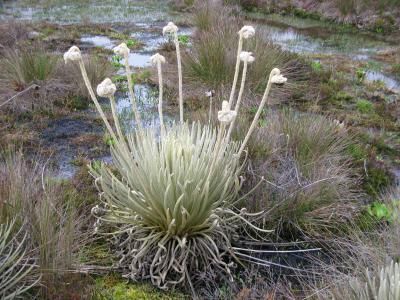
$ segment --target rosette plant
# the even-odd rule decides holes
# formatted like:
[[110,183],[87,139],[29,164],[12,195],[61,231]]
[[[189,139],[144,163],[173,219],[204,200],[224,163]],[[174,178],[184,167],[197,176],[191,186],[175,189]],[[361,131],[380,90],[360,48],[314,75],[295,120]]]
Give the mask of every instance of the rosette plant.
[[[245,68],[235,110],[230,109],[234,101],[224,101],[218,114],[219,126],[204,125],[183,120],[183,100],[180,92],[180,122],[169,126],[163,124],[162,99],[162,64],[166,62],[164,57],[158,54],[152,56],[151,61],[157,68],[160,86],[159,103],[160,130],[154,127],[145,129],[140,125],[129,134],[123,134],[120,129],[118,117],[115,113],[114,93],[116,87],[107,79],[97,88],[98,96],[110,98],[116,134],[106,117],[87,78],[80,52],[73,48],[65,54],[66,61],[77,61],[81,67],[83,77],[92,98],[110,134],[115,141],[111,147],[111,152],[113,159],[112,168],[106,164],[90,169],[100,193],[101,204],[93,208],[92,213],[97,217],[96,232],[102,233],[102,224],[115,225],[115,232],[104,232],[113,236],[115,248],[120,258],[119,265],[123,268],[125,276],[132,279],[150,278],[153,283],[162,289],[177,285],[189,285],[194,292],[193,280],[200,274],[211,270],[213,274],[222,273],[232,279],[231,270],[235,261],[241,264],[241,257],[251,261],[251,256],[241,253],[245,249],[232,247],[232,241],[239,237],[239,228],[245,225],[260,232],[270,232],[252,225],[248,218],[258,214],[251,215],[235,204],[240,202],[239,193],[241,185],[240,174],[245,160],[242,156],[248,137],[242,142],[231,141],[227,132],[229,127],[238,115],[241,95],[245,81],[247,65],[256,59],[250,53],[241,51],[242,39],[254,36],[254,28],[247,26],[239,32],[238,62],[243,61]],[[271,72],[269,84],[260,104],[259,112],[265,106],[272,83],[285,80],[277,68]],[[173,23],[169,23],[163,32],[176,35],[178,29]],[[250,135],[261,113],[257,113],[248,134]],[[233,84],[231,95],[235,94],[237,84]],[[137,108],[133,105],[134,115],[139,115]],[[179,44],[177,49],[179,57]]]
[[16,238],[13,236],[15,228],[15,221],[13,220],[4,224],[0,224],[0,298],[5,300],[12,299],[20,299],[24,293],[37,284],[37,280],[33,282],[29,282],[29,277],[32,276],[34,265],[28,263],[28,256],[25,241],[26,235],[23,236],[22,241],[16,241]]

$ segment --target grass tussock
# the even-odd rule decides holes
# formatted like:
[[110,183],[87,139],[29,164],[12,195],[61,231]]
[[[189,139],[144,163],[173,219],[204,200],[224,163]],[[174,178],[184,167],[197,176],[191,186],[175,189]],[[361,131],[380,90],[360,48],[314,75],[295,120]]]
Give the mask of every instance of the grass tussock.
[[340,129],[331,121],[321,116],[296,113],[292,111],[285,111],[266,114],[263,122],[250,141],[248,153],[251,160],[248,173],[250,180],[249,185],[254,186],[262,177],[266,180],[253,194],[247,205],[254,211],[262,210],[269,211],[265,221],[275,226],[277,236],[302,233],[317,236],[338,230],[341,224],[345,224],[355,216],[359,209],[357,183],[357,178],[346,152],[350,140],[346,131]]
[[399,201],[400,191],[399,186],[388,190],[382,194],[380,199],[381,203],[392,207],[393,216],[389,222],[373,218],[368,218],[368,224],[364,223],[361,227],[357,226],[353,228],[352,233],[347,239],[341,239],[337,238],[333,240],[335,246],[331,256],[336,258],[329,266],[325,261],[320,260],[315,265],[319,272],[324,271],[319,276],[315,277],[315,281],[303,282],[303,286],[318,299],[376,299],[380,300],[387,299],[398,299],[397,293],[400,285],[399,269],[396,265],[400,257],[400,210]]
[[[76,270],[76,265],[79,261],[80,251],[88,240],[84,230],[85,218],[74,204],[75,195],[67,190],[64,186],[51,178],[44,165],[38,162],[26,160],[21,152],[12,152],[6,153],[2,152],[0,160],[0,223],[5,224],[13,219],[15,232],[21,232],[24,236],[24,252],[29,253],[30,263],[35,263],[34,273],[41,277],[39,293],[44,299],[53,299],[54,293],[63,285],[63,280]],[[19,234],[15,233],[18,239]]]
[[55,56],[48,54],[42,49],[38,49],[30,48],[32,49],[16,50],[11,49],[5,50],[4,60],[1,60],[1,66],[2,70],[1,75],[1,80],[6,80],[14,87],[16,91],[20,91],[27,87],[30,83],[38,83],[50,79],[56,69],[58,58]]
[[[34,47],[30,46],[26,48],[7,49],[3,51],[4,56],[0,61],[0,94],[6,101],[18,93],[22,91],[22,95],[9,102],[1,109],[7,109],[9,112],[21,114],[33,111],[52,112],[56,106],[65,105],[71,109],[82,109],[87,107],[89,103],[89,94],[81,79],[80,81],[75,75],[77,71],[76,66],[66,65],[59,57],[48,53],[40,44]],[[103,58],[96,56],[85,59],[85,65],[88,71],[88,75],[91,80],[96,83],[100,83],[105,77],[110,77],[113,73],[113,68],[110,62]]]
[[[198,29],[196,33],[191,51],[186,54],[183,59],[184,75],[189,83],[196,83],[197,88],[201,82],[205,90],[230,88],[235,68],[238,32],[245,21],[235,12],[234,8],[222,6],[215,3],[208,2],[197,6],[195,16],[195,23]],[[256,61],[249,66],[246,84],[245,95],[261,94],[264,90],[271,70],[275,67],[279,68],[288,79],[289,83],[285,86],[285,90],[278,90],[276,97],[290,94],[296,90],[308,76],[306,68],[302,66],[295,55],[281,50],[279,46],[274,45],[270,42],[266,33],[257,28],[256,35],[252,38],[244,41],[243,51],[252,51]],[[250,102],[254,97],[247,97]]]

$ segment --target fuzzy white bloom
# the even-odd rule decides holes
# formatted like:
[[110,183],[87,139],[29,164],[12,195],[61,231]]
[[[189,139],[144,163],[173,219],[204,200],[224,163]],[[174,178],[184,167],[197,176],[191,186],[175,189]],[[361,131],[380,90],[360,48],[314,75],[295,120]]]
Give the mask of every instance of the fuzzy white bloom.
[[178,31],[178,27],[172,22],[170,22],[164,27],[163,28],[163,35],[168,34],[172,34],[177,32]]
[[166,62],[166,60],[164,56],[163,56],[158,53],[154,54],[156,55],[151,56],[150,61],[153,65],[157,65],[158,63],[162,63],[162,64]]
[[113,48],[114,53],[123,57],[127,56],[130,52],[130,50],[127,46],[126,43],[121,43],[121,44]]
[[64,59],[65,63],[69,62],[70,61],[77,61],[81,59],[82,58],[80,49],[76,46],[72,46],[68,51],[64,53]]
[[280,74],[280,70],[276,68],[274,68],[271,72],[272,76],[271,79],[271,83],[278,84],[282,84],[286,82],[287,82],[287,78]]
[[245,27],[244,25],[238,33],[240,35],[245,39],[247,39],[253,37],[255,34],[255,28],[252,26],[246,25]]
[[240,60],[244,62],[250,63],[254,62],[255,58],[252,56],[252,52],[250,52],[242,51],[240,54]]
[[222,106],[222,110],[220,111],[218,111],[218,119],[221,123],[225,124],[229,124],[230,123],[234,120],[237,115],[237,112],[233,110],[230,110],[229,103],[228,101],[223,101]]
[[108,98],[114,95],[116,91],[116,87],[111,80],[112,79],[106,78],[97,86],[97,94],[101,97],[108,97]]

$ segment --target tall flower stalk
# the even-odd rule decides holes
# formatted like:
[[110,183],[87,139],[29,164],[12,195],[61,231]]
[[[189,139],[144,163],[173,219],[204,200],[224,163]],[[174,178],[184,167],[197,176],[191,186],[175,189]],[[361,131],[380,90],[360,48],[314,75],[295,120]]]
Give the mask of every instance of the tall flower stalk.
[[129,96],[133,112],[139,129],[142,129],[142,123],[140,114],[137,107],[136,99],[133,88],[132,75],[132,73],[129,64],[129,56],[130,50],[125,43],[122,43],[113,49],[114,53],[124,58],[124,62],[126,73],[126,74],[128,85]]
[[159,116],[160,122],[161,134],[163,137],[165,129],[163,118],[163,111],[162,107],[163,103],[163,87],[162,68],[162,64],[166,62],[165,57],[158,53],[154,55],[150,59],[152,64],[157,66],[158,75],[159,83],[159,101],[158,106]]
[[109,133],[114,140],[118,140],[115,134],[96,97],[89,79],[86,70],[81,54],[80,50],[77,46],[72,46],[64,55],[64,56],[65,63],[72,62],[78,62],[82,76],[84,80],[84,82],[95,105]]
[[182,71],[181,58],[179,41],[177,31],[178,33],[178,28],[173,22],[169,22],[163,29],[163,34],[171,34],[173,37],[174,42],[176,50],[177,61],[178,69],[178,81],[179,105],[180,119],[180,123],[184,123],[183,112],[183,97],[182,76]]
[[[253,57],[251,52],[247,52],[243,51],[240,55],[240,60],[244,62],[242,74],[242,77],[241,84],[238,96],[235,107],[235,111],[237,115],[238,114],[244,90],[244,88],[246,80],[248,64],[254,62],[255,58]],[[236,119],[237,118],[234,118],[231,123],[228,132],[227,137],[229,141]]]
[[263,96],[258,109],[255,116],[245,137],[243,141],[239,150],[238,155],[240,157],[242,153],[245,148],[250,137],[257,125],[260,116],[264,107],[267,102],[269,94],[272,84],[282,84],[286,82],[287,78],[283,77],[280,73],[280,69],[274,68],[270,73],[268,82]]
[[235,93],[236,89],[237,82],[239,74],[240,62],[240,54],[242,53],[243,43],[243,39],[247,39],[252,37],[255,35],[255,31],[254,27],[250,26],[243,26],[239,32],[238,31],[239,36],[239,40],[238,44],[237,55],[235,70],[233,82],[231,91],[229,99],[229,104],[230,108],[232,106]]
[[213,90],[209,90],[211,91],[206,92],[206,97],[210,98],[209,99],[209,117],[208,121],[209,125],[211,123],[212,115],[213,101],[213,97],[215,93],[215,91]]
[[98,96],[102,97],[109,98],[111,106],[112,113],[116,130],[119,138],[122,142],[124,140],[124,136],[122,132],[118,117],[117,112],[116,104],[114,95],[116,91],[116,87],[109,78],[105,78],[97,87],[97,92]]

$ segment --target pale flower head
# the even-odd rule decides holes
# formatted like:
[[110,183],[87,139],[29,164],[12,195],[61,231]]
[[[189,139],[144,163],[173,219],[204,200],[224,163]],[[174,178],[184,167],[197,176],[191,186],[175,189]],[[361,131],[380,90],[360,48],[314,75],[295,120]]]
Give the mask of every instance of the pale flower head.
[[244,62],[250,63],[254,62],[255,58],[252,56],[252,52],[250,52],[242,51],[240,54],[240,59]]
[[252,26],[246,25],[245,27],[244,25],[238,33],[240,35],[245,39],[247,39],[253,37],[255,34],[255,28]]
[[130,49],[127,47],[126,43],[121,43],[121,44],[113,48],[114,53],[121,56],[125,57],[126,56],[130,53]]
[[285,84],[283,83],[287,82],[287,78],[280,74],[280,70],[276,68],[274,68],[271,72],[271,83],[278,84]]
[[169,22],[164,28],[163,26],[163,35],[168,34],[172,34],[177,33],[178,29],[178,28],[173,22]]
[[158,53],[154,54],[156,55],[151,56],[150,61],[153,65],[157,65],[158,63],[162,64],[166,62],[166,61],[165,57],[161,55]]
[[237,112],[233,110],[230,110],[229,103],[228,101],[223,101],[221,111],[218,111],[218,119],[221,123],[226,125],[227,124],[231,123],[235,118],[237,114]]
[[112,83],[111,79],[107,78],[106,77],[97,87],[97,94],[101,97],[108,97],[108,98],[114,95],[116,91],[116,87],[115,84]]
[[69,62],[70,61],[78,61],[82,58],[80,50],[77,46],[72,46],[68,51],[64,53],[64,59],[65,63]]

